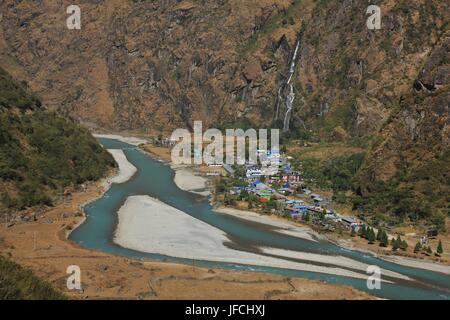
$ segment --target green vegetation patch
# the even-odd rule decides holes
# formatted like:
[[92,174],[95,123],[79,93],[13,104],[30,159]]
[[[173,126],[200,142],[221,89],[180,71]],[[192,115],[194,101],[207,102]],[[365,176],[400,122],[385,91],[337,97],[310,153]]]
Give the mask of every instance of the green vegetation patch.
[[66,119],[52,112],[47,112],[39,108],[32,111],[21,109],[25,106],[41,106],[25,90],[0,68],[1,81],[0,100],[9,106],[0,106],[0,206],[15,209],[22,209],[38,205],[52,205],[52,195],[69,186],[73,187],[84,182],[96,180],[104,176],[109,168],[115,165],[112,156],[100,146],[87,130],[78,126],[72,121]]
[[48,283],[35,276],[31,271],[24,268],[10,260],[0,256],[0,300],[63,300],[67,298],[63,294],[56,290]]
[[23,110],[30,109],[41,106],[41,103],[37,97],[26,92],[26,83],[19,83],[13,80],[11,76],[4,70],[0,67],[0,107],[8,107],[6,108],[15,107]]
[[315,185],[321,188],[328,189],[332,189],[335,191],[344,191],[353,189],[354,185],[354,179],[361,166],[366,154],[363,152],[349,155],[330,157],[320,160],[320,161],[316,158],[307,158],[301,161],[303,175],[306,181],[311,181]]
[[411,168],[401,171],[394,177],[388,181],[384,182],[376,182],[372,184],[368,194],[364,196],[355,196],[352,201],[355,209],[358,208],[363,209],[368,212],[379,212],[390,213],[398,221],[402,221],[406,218],[415,221],[424,219],[435,225],[438,229],[443,230],[445,227],[445,219],[450,213],[450,178],[449,174],[450,170],[450,164],[448,160],[450,157],[450,151],[448,150],[436,159],[427,161],[417,168]]

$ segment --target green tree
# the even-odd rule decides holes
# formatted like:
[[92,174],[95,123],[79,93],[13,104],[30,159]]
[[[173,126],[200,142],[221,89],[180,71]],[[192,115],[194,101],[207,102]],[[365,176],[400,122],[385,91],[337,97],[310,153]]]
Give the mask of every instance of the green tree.
[[376,238],[374,230],[371,228],[368,229],[367,239],[369,242],[369,244],[373,244],[375,242]]
[[240,192],[240,199],[243,200],[247,200],[249,195],[248,191],[246,189],[242,189]]
[[303,216],[305,222],[309,222],[310,220],[310,215],[308,211],[306,211],[306,212]]
[[233,203],[233,199],[231,197],[228,193],[225,193],[224,198],[224,204],[227,205],[231,205]]
[[276,202],[271,198],[270,200],[265,203],[264,202],[264,206],[268,209],[276,209]]
[[445,228],[445,214],[438,212],[437,212],[433,214],[431,218],[431,221],[436,227],[439,231],[443,231]]
[[382,247],[386,247],[389,245],[389,241],[388,238],[387,233],[383,230],[380,236],[380,246]]
[[373,231],[371,227],[367,227],[366,229],[365,238],[368,239],[369,239],[370,233],[371,235],[371,230]]
[[360,227],[358,231],[358,235],[362,238],[365,238],[366,236],[366,228],[367,227],[363,226],[361,227]]
[[426,249],[427,254],[431,255],[433,252],[430,246],[428,246],[427,251]]
[[400,249],[404,251],[406,250],[408,246],[406,241],[402,240],[399,234],[396,239],[394,241],[397,249]]
[[379,228],[377,234],[376,239],[377,241],[381,241],[383,233],[383,229],[381,228]]
[[444,251],[443,252],[443,248],[441,240],[440,239],[437,247],[437,253],[440,255],[442,255]]
[[325,220],[326,212],[326,211],[324,208],[319,214],[319,218],[321,221]]
[[395,251],[399,248],[398,243],[395,238],[394,238],[391,239],[391,244],[393,251]]
[[415,246],[414,251],[414,253],[419,253],[421,251],[422,247],[420,242],[418,241]]
[[216,188],[216,193],[222,193],[226,191],[227,187],[226,181],[222,178],[220,178],[220,180],[216,183],[215,190]]
[[400,242],[400,246],[401,250],[406,251],[408,247],[408,245],[406,241],[407,240],[403,240]]

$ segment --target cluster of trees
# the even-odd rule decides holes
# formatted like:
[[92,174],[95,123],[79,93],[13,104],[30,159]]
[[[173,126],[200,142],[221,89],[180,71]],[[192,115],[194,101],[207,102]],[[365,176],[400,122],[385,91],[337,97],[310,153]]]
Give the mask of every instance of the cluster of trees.
[[397,238],[392,238],[391,241],[391,245],[393,250],[395,251],[399,249],[400,249],[405,252],[408,247],[408,245],[406,241],[401,239],[400,235],[398,235]]
[[[362,238],[367,239],[369,244],[371,244],[375,243],[377,236],[376,238],[375,231],[372,229],[374,228],[368,227],[363,226],[358,229],[358,236]],[[355,230],[356,229],[352,228],[351,236],[355,236]]]
[[312,180],[317,187],[332,189],[337,192],[340,191],[351,190],[354,186],[354,178],[359,169],[360,168],[365,157],[365,153],[357,153],[347,156],[330,157],[322,161],[318,161],[314,158],[302,160],[303,171],[305,180],[306,179]]
[[[391,244],[393,250],[396,251],[398,248],[404,251],[407,249],[408,245],[406,241],[402,240],[400,236],[397,236],[397,238],[392,238],[390,243],[386,231],[381,228],[378,229],[377,233],[375,233],[374,229],[370,227],[363,226],[358,229],[358,236],[362,238],[367,239],[369,244],[373,244],[378,240],[380,247],[388,247],[389,243]],[[356,232],[354,228],[352,228],[351,233],[352,237],[356,236]]]
[[378,230],[376,239],[379,241],[381,247],[387,247],[389,243],[388,237],[386,231],[384,229],[380,228]]
[[[424,252],[429,255],[431,255],[433,252],[431,246],[422,245],[420,242],[417,242],[414,249],[414,253]],[[444,251],[443,248],[441,240],[440,240],[436,249],[436,254],[440,256],[441,255],[442,255]]]
[[[249,208],[253,208],[255,205],[259,203],[259,197],[252,193],[249,193],[246,189],[242,189],[238,197],[238,199],[242,201],[246,201],[248,204]],[[277,203],[272,198],[266,202],[262,204],[264,209],[270,210],[273,209],[277,209]]]
[[450,149],[438,157],[428,161],[422,165],[408,171],[404,170],[400,170],[394,177],[387,181],[380,181],[371,183],[370,194],[358,195],[353,196],[351,200],[354,209],[362,210],[366,212],[385,212],[400,222],[406,219],[414,221],[425,220],[434,224],[438,230],[443,231],[445,228],[445,218],[450,215],[450,211],[448,207],[448,195],[450,192],[450,186],[448,176],[442,172],[449,172],[450,168],[450,163],[448,159],[450,156]]

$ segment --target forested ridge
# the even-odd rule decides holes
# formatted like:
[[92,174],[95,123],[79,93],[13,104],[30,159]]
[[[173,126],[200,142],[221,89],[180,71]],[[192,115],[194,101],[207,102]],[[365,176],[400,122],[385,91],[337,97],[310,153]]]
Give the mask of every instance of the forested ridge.
[[63,192],[66,187],[74,187],[88,181],[93,181],[103,177],[109,168],[114,165],[114,160],[98,143],[86,129],[82,128],[75,123],[53,112],[46,111],[42,106],[38,98],[29,93],[25,84],[17,82],[4,70],[0,68],[0,206],[4,209],[22,209],[38,205],[52,205],[55,197]]

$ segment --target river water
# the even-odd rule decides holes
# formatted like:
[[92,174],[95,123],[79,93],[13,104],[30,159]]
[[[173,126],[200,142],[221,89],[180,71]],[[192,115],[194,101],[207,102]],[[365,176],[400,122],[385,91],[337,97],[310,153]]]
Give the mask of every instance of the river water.
[[[128,181],[122,184],[113,184],[109,190],[100,198],[84,207],[87,217],[86,221],[71,233],[70,239],[85,247],[137,259],[150,259],[183,263],[209,267],[216,267],[267,272],[311,279],[318,279],[333,283],[346,284],[379,297],[393,299],[450,299],[450,275],[415,268],[407,267],[379,259],[369,254],[342,248],[325,240],[313,241],[302,239],[279,233],[259,225],[231,216],[214,212],[208,200],[181,190],[173,183],[174,172],[169,166],[151,158],[136,147],[116,140],[108,139],[99,139],[103,146],[108,149],[122,149],[128,159],[139,171]],[[135,195],[149,195],[196,218],[224,231],[233,241],[244,248],[261,246],[328,255],[338,255],[350,258],[371,265],[376,265],[384,269],[394,271],[410,277],[412,281],[388,278],[395,283],[382,282],[380,290],[368,290],[366,280],[320,273],[268,267],[242,265],[238,264],[185,259],[155,254],[144,253],[120,247],[112,241],[117,222],[117,212],[128,197]]]

